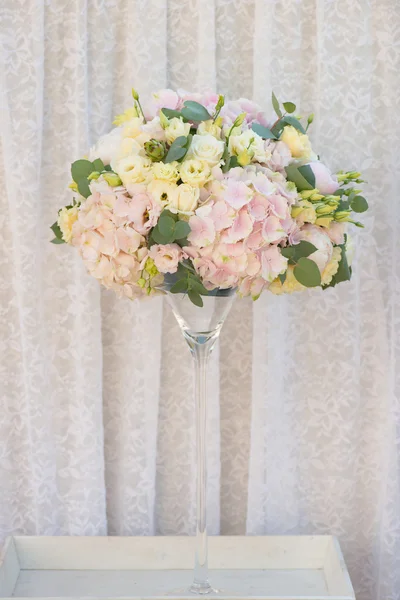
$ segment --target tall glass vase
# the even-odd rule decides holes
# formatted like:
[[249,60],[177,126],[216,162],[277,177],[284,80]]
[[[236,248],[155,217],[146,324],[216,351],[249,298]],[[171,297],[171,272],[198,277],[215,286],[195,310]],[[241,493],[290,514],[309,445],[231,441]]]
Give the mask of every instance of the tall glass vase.
[[214,591],[209,581],[208,572],[207,515],[206,507],[207,495],[206,431],[207,423],[207,379],[209,360],[210,355],[235,298],[235,289],[217,291],[211,296],[202,297],[203,307],[196,307],[185,294],[173,294],[167,291],[167,300],[176,318],[193,357],[195,389],[197,468],[197,493],[196,542],[194,576],[193,582],[189,590],[194,594],[204,595]]

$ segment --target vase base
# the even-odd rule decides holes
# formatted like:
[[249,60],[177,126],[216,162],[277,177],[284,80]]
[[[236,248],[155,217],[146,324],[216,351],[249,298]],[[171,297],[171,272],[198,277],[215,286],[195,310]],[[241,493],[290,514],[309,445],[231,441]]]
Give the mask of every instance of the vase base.
[[194,581],[190,587],[188,591],[192,594],[195,595],[206,595],[214,593],[218,593],[216,592],[218,591],[211,587],[210,583],[208,581],[202,582],[200,582]]

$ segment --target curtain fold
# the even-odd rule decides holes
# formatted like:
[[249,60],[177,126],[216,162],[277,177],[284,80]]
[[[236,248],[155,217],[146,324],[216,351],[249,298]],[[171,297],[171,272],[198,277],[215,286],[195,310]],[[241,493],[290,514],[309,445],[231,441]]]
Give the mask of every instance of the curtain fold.
[[354,279],[335,289],[285,297],[262,296],[256,303],[237,299],[214,352],[209,386],[209,481],[208,500],[210,531],[215,534],[332,533],[339,537],[359,600],[400,600],[400,503],[399,456],[400,422],[399,316],[400,268],[398,240],[400,172],[397,165],[400,145],[400,8],[396,0],[305,0],[294,2],[267,0],[62,0],[3,1],[0,11],[0,135],[0,544],[9,533],[82,535],[193,534],[195,529],[195,423],[191,356],[169,309],[160,298],[141,304],[117,299],[90,279],[72,248],[51,246],[48,226],[68,199],[69,164],[110,128],[113,116],[130,104],[132,85],[144,96],[162,87],[193,89],[214,88],[230,97],[252,97],[267,108],[272,89],[281,100],[295,100],[302,115],[316,113],[310,136],[322,159],[334,169],[359,167],[365,177],[372,211],[362,217],[367,231],[355,233]]

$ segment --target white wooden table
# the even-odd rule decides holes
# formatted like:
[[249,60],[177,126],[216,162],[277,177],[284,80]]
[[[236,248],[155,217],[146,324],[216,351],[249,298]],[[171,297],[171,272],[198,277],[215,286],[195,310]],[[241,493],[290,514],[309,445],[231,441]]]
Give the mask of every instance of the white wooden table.
[[[0,563],[0,598],[53,598],[68,600],[77,598],[146,599],[196,598],[186,591],[192,580],[194,538],[188,537],[53,537],[18,536],[7,539]],[[209,539],[210,583],[219,590],[218,597],[222,600],[234,599],[283,600],[355,600],[354,593],[338,542],[331,536],[216,536]]]

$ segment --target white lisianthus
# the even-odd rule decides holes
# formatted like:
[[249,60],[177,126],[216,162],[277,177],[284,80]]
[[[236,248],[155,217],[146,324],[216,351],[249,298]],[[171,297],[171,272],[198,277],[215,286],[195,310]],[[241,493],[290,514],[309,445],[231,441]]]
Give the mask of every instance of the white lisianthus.
[[293,158],[300,159],[314,159],[315,155],[312,150],[310,141],[307,135],[302,133],[292,126],[285,126],[282,133],[280,137],[280,141],[284,142],[289,148]]
[[181,118],[173,117],[169,122],[165,129],[165,133],[166,139],[169,144],[172,144],[175,139],[181,136],[187,137],[190,132],[190,123],[185,123]]
[[116,127],[109,133],[101,137],[95,145],[91,147],[88,156],[88,160],[92,161],[98,158],[100,158],[105,165],[109,165],[114,160],[118,153],[120,147],[122,135],[122,130],[120,127]]
[[203,160],[190,159],[183,162],[180,167],[180,176],[183,182],[189,184],[193,186],[203,186],[210,178],[211,174],[211,170],[209,164]]
[[155,179],[163,180],[174,183],[178,180],[180,176],[179,171],[179,164],[176,160],[170,163],[158,162],[153,163],[153,175]]
[[237,135],[231,135],[229,138],[229,152],[233,155],[238,156],[243,153],[247,153],[251,156],[253,161],[260,162],[266,162],[271,156],[271,152],[266,149],[264,141],[258,134],[251,130],[247,130]]
[[220,127],[213,122],[213,120],[208,120],[200,123],[197,129],[197,134],[200,135],[205,135],[210,134],[216,138],[220,140],[221,138],[221,127]]
[[153,181],[148,185],[147,190],[150,193],[154,200],[156,202],[164,207],[172,204],[176,204],[177,200],[177,196],[178,186],[173,182],[162,179],[153,179]]
[[121,159],[118,163],[116,172],[117,172],[124,186],[129,190],[129,185],[148,182],[151,176],[151,169],[152,161],[148,158],[137,155],[130,155]]
[[177,186],[177,192],[173,199],[173,201],[169,203],[168,207],[171,212],[184,214],[188,215],[192,215],[196,209],[198,205],[200,195],[200,191],[198,187],[194,187],[185,183]]
[[212,134],[198,135],[196,133],[193,137],[188,153],[187,158],[194,158],[200,160],[206,161],[211,167],[217,165],[221,160],[224,150],[225,145],[223,141],[217,140]]
[[65,242],[70,243],[72,238],[72,228],[73,224],[77,221],[78,217],[78,206],[74,206],[69,208],[64,207],[60,210],[57,223],[62,233],[62,237]]
[[130,120],[124,124],[122,131],[122,137],[134,138],[138,136],[142,133],[142,126],[144,122],[142,117],[135,117]]

